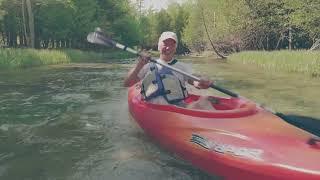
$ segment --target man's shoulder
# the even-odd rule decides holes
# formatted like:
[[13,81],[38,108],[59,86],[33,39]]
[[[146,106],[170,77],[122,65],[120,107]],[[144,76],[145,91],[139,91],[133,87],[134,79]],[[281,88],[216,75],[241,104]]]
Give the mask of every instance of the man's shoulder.
[[178,59],[176,63],[178,64],[187,65],[188,65],[188,64],[179,60]]
[[174,65],[177,69],[178,68],[188,73],[192,73],[193,69],[192,71],[192,67],[191,64],[184,62],[179,61]]
[[179,60],[178,59],[176,63],[175,64],[175,65],[180,66],[187,67],[191,66],[191,65],[185,62],[183,62]]

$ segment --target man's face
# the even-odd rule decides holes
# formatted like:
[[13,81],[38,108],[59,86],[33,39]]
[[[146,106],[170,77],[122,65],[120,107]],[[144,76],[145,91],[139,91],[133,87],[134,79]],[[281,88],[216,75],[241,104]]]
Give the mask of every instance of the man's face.
[[176,50],[176,41],[170,38],[168,39],[167,39],[161,42],[160,45],[160,53],[167,56],[173,56],[175,54]]

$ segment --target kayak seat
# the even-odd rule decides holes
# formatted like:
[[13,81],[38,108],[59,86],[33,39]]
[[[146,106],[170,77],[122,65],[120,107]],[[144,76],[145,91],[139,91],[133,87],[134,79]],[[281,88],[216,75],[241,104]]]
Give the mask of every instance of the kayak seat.
[[[242,103],[240,103],[238,98],[226,98],[211,96],[209,96],[208,99],[211,103],[213,107],[217,110],[232,110],[242,108],[246,105]],[[198,100],[200,97],[201,96],[190,94],[189,94],[188,98],[187,98],[183,101],[188,104]]]

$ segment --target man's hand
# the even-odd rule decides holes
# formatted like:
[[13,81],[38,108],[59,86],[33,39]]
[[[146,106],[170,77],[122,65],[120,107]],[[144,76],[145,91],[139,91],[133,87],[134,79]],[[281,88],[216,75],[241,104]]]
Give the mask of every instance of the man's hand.
[[196,88],[201,89],[208,89],[213,83],[213,81],[206,79],[200,79],[200,81],[194,81],[193,84]]
[[140,69],[151,60],[151,56],[148,52],[144,51],[143,50],[140,54],[137,65],[138,68]]

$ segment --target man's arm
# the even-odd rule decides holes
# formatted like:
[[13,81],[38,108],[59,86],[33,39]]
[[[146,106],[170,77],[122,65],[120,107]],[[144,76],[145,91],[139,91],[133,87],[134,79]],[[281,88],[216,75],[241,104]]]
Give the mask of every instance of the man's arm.
[[129,87],[133,85],[139,81],[140,81],[140,77],[139,79],[138,74],[139,73],[143,66],[141,68],[139,64],[136,65],[136,66],[129,71],[124,81],[124,85],[125,87]]
[[139,79],[138,75],[140,71],[144,66],[144,65],[148,63],[150,59],[150,57],[147,53],[146,55],[139,58],[138,61],[138,62],[135,67],[130,70],[126,77],[124,81],[124,85],[125,87],[129,87],[140,81],[140,77]]

